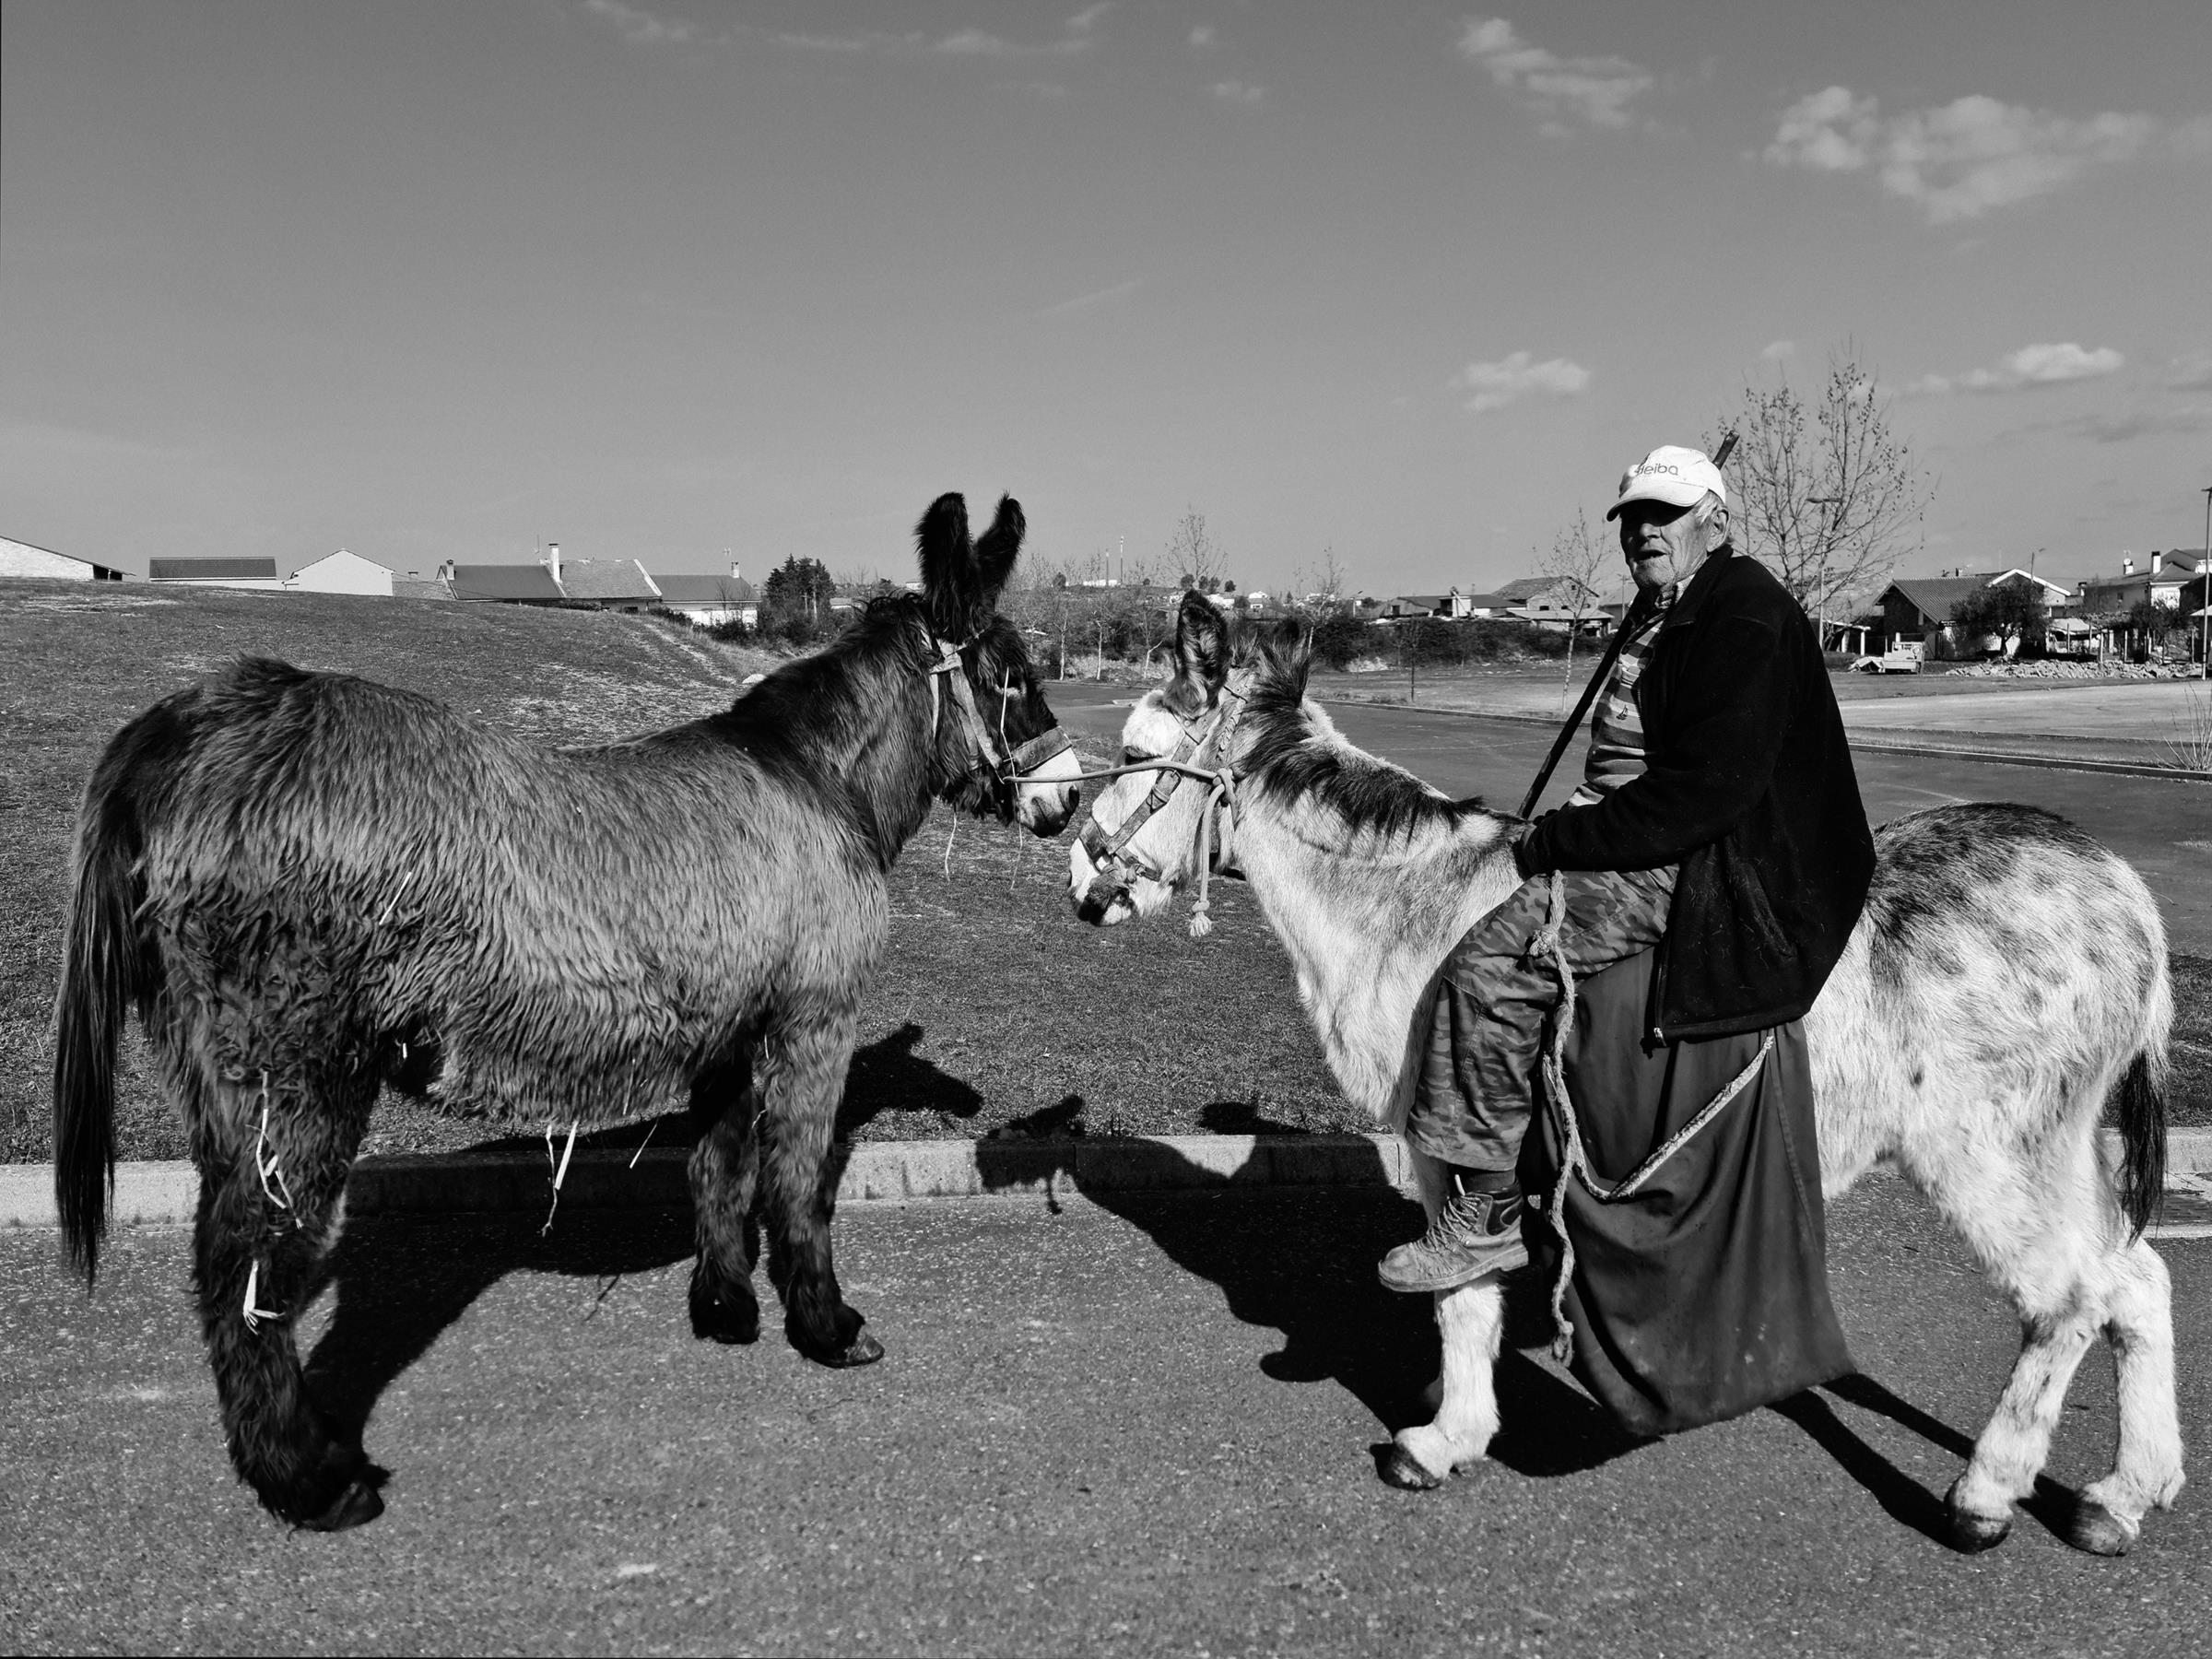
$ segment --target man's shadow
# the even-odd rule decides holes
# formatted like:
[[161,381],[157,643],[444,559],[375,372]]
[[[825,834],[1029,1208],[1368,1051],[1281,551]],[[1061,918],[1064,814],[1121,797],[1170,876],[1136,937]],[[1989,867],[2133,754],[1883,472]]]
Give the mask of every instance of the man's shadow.
[[[336,1430],[358,1441],[385,1388],[420,1359],[479,1297],[512,1273],[524,1270],[607,1281],[682,1262],[693,1253],[692,1218],[679,1190],[667,1206],[598,1210],[554,1206],[549,1166],[545,1185],[548,1209],[368,1218],[350,1223],[325,1265],[325,1281],[335,1298],[331,1319],[305,1362],[311,1391]],[[910,1022],[855,1053],[839,1119],[832,1173],[841,1172],[850,1136],[888,1106],[924,1107],[966,1119],[979,1111],[982,1098],[971,1086],[915,1054],[923,1029]],[[681,1109],[575,1137],[577,1152],[639,1153],[645,1147],[689,1147],[708,1125]],[[467,1150],[494,1154],[544,1151],[542,1136],[505,1133]],[[682,1319],[683,1307],[672,1304],[670,1317]],[[765,1263],[772,1278],[781,1264]]]

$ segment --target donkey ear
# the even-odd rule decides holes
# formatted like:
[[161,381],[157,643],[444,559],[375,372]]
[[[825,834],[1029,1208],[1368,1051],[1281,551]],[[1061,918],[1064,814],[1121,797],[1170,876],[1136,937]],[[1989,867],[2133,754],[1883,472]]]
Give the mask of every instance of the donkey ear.
[[1230,656],[1228,623],[1220,610],[1194,590],[1185,592],[1178,614],[1175,646],[1179,677],[1204,694],[1207,701],[1227,678]]
[[[994,606],[1013,569],[1026,533],[1026,520],[1019,503],[1009,495],[1002,495],[992,524],[974,544],[974,560],[981,591],[986,604]],[[978,626],[988,618],[977,618]]]
[[1306,688],[1312,654],[1312,629],[1303,620],[1290,618],[1278,622],[1263,632],[1258,642],[1267,678],[1301,699]]
[[947,492],[933,502],[916,527],[916,547],[924,606],[933,626],[944,636],[959,639],[972,631],[970,621],[978,605],[974,553],[971,544],[964,499],[958,492]]

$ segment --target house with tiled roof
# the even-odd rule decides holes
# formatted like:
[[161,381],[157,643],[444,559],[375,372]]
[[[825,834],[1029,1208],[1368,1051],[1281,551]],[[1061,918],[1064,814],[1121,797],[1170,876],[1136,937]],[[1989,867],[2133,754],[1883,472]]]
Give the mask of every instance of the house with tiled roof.
[[665,606],[701,627],[735,621],[749,627],[758,624],[759,601],[752,583],[740,575],[735,563],[728,573],[680,574],[656,574],[653,577]]
[[441,568],[441,576],[453,598],[464,601],[555,606],[564,603],[565,595],[549,570],[542,564],[461,564],[450,561]]
[[1971,572],[1960,569],[1945,571],[1933,577],[1910,577],[1894,579],[1877,597],[1875,607],[1881,619],[1877,627],[1884,649],[1903,642],[1918,642],[1928,657],[1938,658],[1954,653],[1959,643],[1951,618],[1957,606],[1980,591],[2007,583],[2030,584],[2041,590],[2046,610],[2055,615],[2072,608],[2077,595],[2024,568],[2011,568]]
[[0,535],[0,576],[26,577],[72,581],[119,582],[124,578],[122,570]]
[[621,559],[559,560],[557,551],[551,563],[551,574],[569,601],[592,604],[605,609],[637,611],[657,607],[663,603],[663,594],[653,579],[635,559]]
[[2120,571],[2115,576],[2085,579],[2079,585],[2076,598],[2084,616],[2122,616],[2145,600],[2159,607],[2179,611],[2184,588],[2190,587],[2206,571],[2206,561],[2204,549],[2150,550],[2140,570],[2133,554],[2122,556]]

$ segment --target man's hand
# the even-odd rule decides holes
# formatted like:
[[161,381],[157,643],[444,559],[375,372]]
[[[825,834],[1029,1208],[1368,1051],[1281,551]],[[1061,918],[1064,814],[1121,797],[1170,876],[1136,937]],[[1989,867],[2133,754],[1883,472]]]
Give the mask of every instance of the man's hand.
[[1545,814],[1535,820],[1512,831],[1512,853],[1517,872],[1524,881],[1540,873],[1530,860],[1529,842],[1536,823],[1552,815]]

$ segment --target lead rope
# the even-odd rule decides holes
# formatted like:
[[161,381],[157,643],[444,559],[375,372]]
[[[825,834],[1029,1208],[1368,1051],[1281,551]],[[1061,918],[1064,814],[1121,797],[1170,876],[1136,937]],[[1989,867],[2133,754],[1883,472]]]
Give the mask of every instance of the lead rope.
[[1575,1248],[1566,1222],[1565,1204],[1570,1180],[1577,1171],[1586,1171],[1586,1157],[1576,1115],[1563,1079],[1563,1055],[1566,1042],[1572,1030],[1576,1006],[1575,982],[1560,941],[1566,909],[1562,877],[1556,871],[1549,873],[1547,919],[1532,944],[1532,950],[1550,957],[1561,985],[1562,1000],[1543,1062],[1544,1080],[1561,1122],[1564,1142],[1559,1170],[1547,1205],[1548,1219],[1559,1244],[1560,1262],[1551,1291],[1550,1308],[1555,1328],[1551,1347],[1552,1357],[1563,1366],[1571,1362],[1573,1349],[1572,1332],[1565,1312],[1565,1298],[1575,1268]]
[[1592,1178],[1577,1115],[1564,1078],[1564,1052],[1574,1024],[1577,989],[1560,941],[1566,908],[1562,876],[1556,871],[1549,874],[1547,920],[1531,943],[1531,952],[1549,956],[1563,989],[1560,1008],[1543,1062],[1544,1081],[1559,1120],[1564,1143],[1558,1177],[1548,1201],[1548,1218],[1559,1244],[1561,1260],[1549,1300],[1555,1332],[1550,1352],[1563,1365],[1571,1362],[1573,1350],[1572,1333],[1565,1312],[1565,1299],[1577,1260],[1567,1223],[1565,1205],[1570,1181],[1576,1178],[1602,1205],[1621,1202],[1633,1195],[1688,1143],[1710,1125],[1758,1075],[1775,1047],[1774,1032],[1769,1030],[1754,1057],[1688,1123],[1609,1190]]
[[1215,927],[1210,915],[1209,877],[1212,861],[1211,836],[1217,807],[1228,810],[1234,820],[1235,803],[1233,776],[1226,768],[1213,775],[1211,791],[1202,813],[1199,836],[1199,890],[1188,925],[1188,935],[1195,941],[1208,936]]

